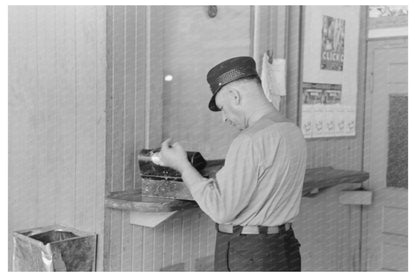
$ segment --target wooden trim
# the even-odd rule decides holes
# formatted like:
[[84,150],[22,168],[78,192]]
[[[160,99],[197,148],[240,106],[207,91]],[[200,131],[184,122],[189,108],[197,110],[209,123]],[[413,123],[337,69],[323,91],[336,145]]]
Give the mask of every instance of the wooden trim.
[[[385,28],[401,26],[408,26],[408,16],[386,16],[375,18],[370,18],[366,17],[368,24],[368,28],[371,29]],[[368,16],[368,11],[367,14]]]
[[[362,98],[362,105],[357,105],[356,118],[356,122],[358,122],[359,114],[362,114],[363,121],[358,124],[356,124],[356,128],[361,128],[362,132],[361,141],[362,148],[361,161],[361,170],[364,170],[364,155],[365,123],[366,99],[366,74],[362,74],[361,69],[366,69],[367,63],[367,43],[366,39],[368,30],[367,28],[368,24],[368,6],[363,6],[365,7],[361,7],[360,14],[360,25],[358,58],[357,71],[357,103],[361,102],[359,98]],[[360,208],[360,226],[359,230],[360,234],[359,255],[358,261],[359,265],[358,270],[361,271],[366,267],[365,264],[367,253],[366,241],[363,235],[366,232],[365,227],[366,229],[365,223],[367,222],[364,218],[364,213],[362,205]],[[356,134],[360,134],[358,130],[356,130]],[[360,185],[363,187],[363,184]]]
[[253,57],[256,62],[257,66],[257,71],[261,74],[262,57],[264,52],[270,48],[269,41],[269,32],[270,32],[269,28],[268,23],[270,19],[270,11],[269,7],[263,6],[254,6],[254,24],[253,47]]
[[[405,43],[407,46],[407,38],[389,38],[382,40],[375,40],[367,41],[366,46],[366,59],[365,90],[364,106],[363,151],[362,166],[363,170],[369,170],[371,161],[370,153],[371,125],[372,104],[373,88],[372,84],[373,80],[374,64],[374,54],[376,49],[384,49],[402,47]],[[369,209],[362,209],[362,225],[361,248],[361,266],[360,270],[363,271],[371,270],[369,262],[370,258],[368,255],[369,227],[367,222],[369,222]],[[364,183],[364,188],[369,188],[369,183],[368,181]]]
[[[271,50],[274,58],[281,58],[287,60],[288,48],[289,30],[288,32],[289,26],[288,15],[289,7],[285,6],[254,6],[253,11],[253,16],[252,21],[253,25],[252,46],[252,55],[256,62],[258,71],[260,75],[262,70],[263,54],[267,51]],[[283,97],[281,104],[280,111],[282,114],[286,115],[287,97]]]
[[407,37],[408,35],[408,29],[407,25],[402,27],[397,27],[374,29],[370,29],[368,32],[368,39],[386,38],[393,37]]
[[256,18],[255,14],[256,10],[256,6],[251,6],[250,9],[250,50],[249,55],[253,57],[254,57],[256,43],[255,45],[255,22]]
[[[366,100],[367,76],[360,71],[362,68],[366,73],[367,63],[367,47],[368,45],[366,40],[367,34],[367,30],[368,20],[367,16],[368,12],[368,7],[361,7],[360,13],[360,21],[359,46],[358,55],[357,74],[357,103],[360,102],[358,98],[362,96],[362,105],[357,105],[356,118],[356,123],[360,112],[363,116],[363,121],[365,121],[366,113]],[[355,126],[362,128],[362,135],[361,139],[362,145],[364,144],[365,132],[365,126],[364,122],[360,122],[361,126]],[[362,147],[361,164],[361,169],[364,170],[364,146]],[[359,133],[356,129],[357,133]]]
[[303,18],[302,7],[298,6],[289,6],[288,33],[289,38],[288,42],[287,65],[288,70],[287,73],[287,117],[293,122],[299,123],[299,118],[298,114],[299,106],[299,98],[300,86],[302,78],[301,67],[302,69],[302,58],[301,58],[303,46],[302,26]]
[[146,117],[145,125],[146,127],[145,148],[154,148],[159,147],[162,140],[163,100],[162,101],[163,89],[163,36],[161,35],[163,31],[163,19],[164,7],[152,6],[148,6],[146,9],[146,36],[147,40],[146,51]]
[[255,6],[253,14],[254,14],[253,25],[254,32],[253,37],[253,57],[256,61],[259,73],[261,73],[261,67],[263,54],[268,50],[273,51],[273,58],[287,58],[288,19],[287,12],[289,8],[286,6]]

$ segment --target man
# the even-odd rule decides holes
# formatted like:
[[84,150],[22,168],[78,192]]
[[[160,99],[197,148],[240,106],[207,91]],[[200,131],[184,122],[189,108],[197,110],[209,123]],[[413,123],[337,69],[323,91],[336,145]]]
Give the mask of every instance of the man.
[[277,112],[264,95],[259,77],[255,68],[255,61],[250,57],[237,57],[222,62],[210,70],[207,76],[213,95],[208,108],[213,111],[221,111],[224,121],[241,130],[240,134],[234,139],[228,151],[223,168],[217,172],[216,178],[208,179],[204,178],[192,166],[187,159],[186,153],[179,143],[172,144],[170,139],[163,142],[160,157],[163,165],[171,167],[180,172],[183,180],[201,209],[214,220],[218,231],[215,254],[215,271],[300,271],[299,243],[294,235],[291,223],[299,211],[306,164],[306,147],[304,138],[299,128]]

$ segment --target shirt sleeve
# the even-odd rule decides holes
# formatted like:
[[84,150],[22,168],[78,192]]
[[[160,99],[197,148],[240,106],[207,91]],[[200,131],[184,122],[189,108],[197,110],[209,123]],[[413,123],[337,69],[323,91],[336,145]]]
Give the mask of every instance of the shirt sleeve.
[[206,179],[198,184],[193,184],[190,188],[191,194],[202,210],[212,218],[216,223],[226,223],[231,221],[237,217],[248,205],[257,185],[259,173],[259,159],[255,156],[259,154],[255,149],[251,138],[246,136],[236,138],[231,145],[226,157],[224,167],[218,171],[215,178]]

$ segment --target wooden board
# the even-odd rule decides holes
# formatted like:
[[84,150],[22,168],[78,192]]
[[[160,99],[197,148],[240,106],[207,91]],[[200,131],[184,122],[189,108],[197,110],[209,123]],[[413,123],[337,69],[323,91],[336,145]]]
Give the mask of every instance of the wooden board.
[[193,208],[197,207],[196,203],[192,201],[185,201],[143,196],[139,190],[131,190],[133,191],[114,192],[107,196],[105,202],[105,206],[110,208],[124,210],[130,210],[146,212],[168,212],[173,211]]

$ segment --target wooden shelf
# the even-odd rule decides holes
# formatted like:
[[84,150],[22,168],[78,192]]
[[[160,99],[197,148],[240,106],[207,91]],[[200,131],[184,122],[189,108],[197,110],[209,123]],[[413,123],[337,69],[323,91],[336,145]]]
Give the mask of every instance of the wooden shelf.
[[[197,203],[193,201],[191,196],[185,185],[180,182],[168,183],[170,182],[163,182],[162,186],[169,186],[174,185],[173,189],[171,188],[163,190],[158,189],[158,195],[143,195],[140,190],[125,191],[113,192],[108,195],[105,200],[105,206],[110,208],[143,212],[168,212],[189,209],[198,207]],[[366,181],[369,177],[369,173],[361,171],[345,170],[335,169],[331,167],[322,167],[320,168],[312,168],[306,170],[303,190],[303,197],[312,197],[323,190],[340,184],[351,183],[360,183]],[[221,162],[216,161],[214,171],[221,168]],[[206,175],[212,176],[213,171]],[[176,199],[179,197],[183,199]]]
[[105,206],[109,208],[124,210],[136,211],[143,212],[169,212],[182,210],[194,208],[198,207],[195,201],[184,200],[163,198],[143,196],[140,190],[131,190],[129,191],[125,191],[113,192],[108,195],[105,200]]
[[309,197],[314,195],[318,192],[331,187],[342,184],[351,183],[361,183],[365,181],[369,178],[369,173],[363,171],[345,170],[335,169],[332,167],[322,167],[316,168],[307,169],[305,175],[303,190],[303,197]]

